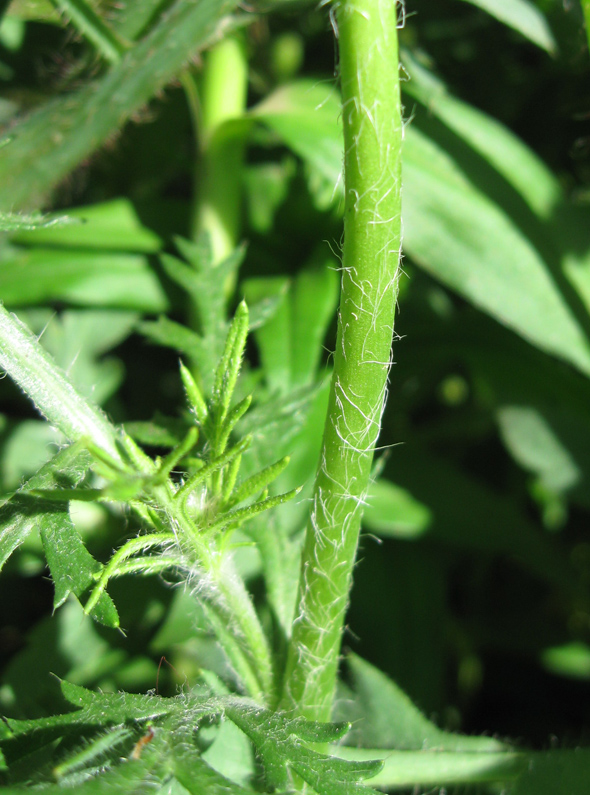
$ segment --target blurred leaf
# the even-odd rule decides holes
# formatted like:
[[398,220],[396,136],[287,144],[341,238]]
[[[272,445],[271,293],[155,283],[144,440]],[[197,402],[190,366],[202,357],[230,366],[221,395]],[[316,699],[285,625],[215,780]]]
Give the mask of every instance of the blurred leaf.
[[73,384],[81,394],[101,405],[116,391],[123,379],[124,373],[123,366],[119,359],[112,357],[103,357],[104,353],[123,342],[133,331],[138,318],[137,313],[109,310],[71,310],[62,313],[59,317],[55,317],[42,328],[42,344],[52,355],[56,362],[68,375]]
[[509,789],[509,795],[583,795],[590,788],[590,750],[581,748],[574,750],[554,750],[541,753],[530,754],[527,769]]
[[4,429],[0,437],[0,467],[1,483],[0,490],[8,491],[17,489],[24,479],[29,477],[40,469],[52,457],[57,446],[63,444],[63,436],[57,432],[47,422],[31,419],[13,424]]
[[27,234],[24,230],[28,230],[28,234],[47,229],[56,228],[62,228],[76,223],[72,216],[64,217],[59,217],[39,214],[23,214],[0,212],[0,231],[9,233],[20,232],[23,234]]
[[139,255],[115,253],[105,253],[83,250],[41,248],[23,249],[14,248],[4,251],[0,256],[0,292],[5,303],[10,306],[25,306],[60,301],[81,305],[143,311],[154,313],[164,311],[169,304],[157,277],[151,268],[146,257]]
[[341,179],[342,163],[342,130],[339,122],[340,104],[338,92],[334,86],[303,80],[279,88],[250,111],[252,118],[257,119],[273,130],[304,162],[311,164],[314,174],[321,178],[321,182],[316,184],[316,190],[312,190],[312,195],[321,196],[320,205],[326,206],[326,195],[330,204],[339,201],[343,190]]
[[260,351],[261,361],[266,381],[271,391],[285,392],[289,389],[291,378],[290,321],[290,302],[287,297],[290,282],[284,277],[268,277],[247,280],[243,286],[245,299],[248,303],[266,301],[273,299],[276,301],[276,310],[270,320],[261,327],[256,330],[254,335]]
[[556,491],[563,491],[576,485],[581,480],[581,472],[571,454],[564,446],[547,421],[536,409],[530,406],[508,406],[499,408],[498,419],[504,441],[514,457],[524,468],[537,474],[548,489]]
[[144,321],[138,325],[138,330],[153,342],[164,347],[168,347],[197,361],[202,357],[206,355],[202,338],[186,326],[171,320],[164,316],[160,316],[156,321]]
[[428,508],[414,499],[407,491],[384,479],[379,479],[371,484],[362,520],[364,528],[373,532],[382,537],[414,538],[422,535],[432,522],[432,515]]
[[9,6],[9,14],[20,19],[48,22],[55,24],[62,24],[61,18],[58,12],[52,4],[50,0],[12,0]]
[[267,163],[252,165],[248,167],[245,175],[247,207],[252,228],[259,234],[266,234],[271,231],[276,212],[287,196],[290,182],[295,172],[295,164],[293,158],[285,158],[282,163]]
[[142,225],[132,204],[128,199],[121,198],[110,201],[67,211],[70,222],[67,226],[59,226],[48,223],[46,227],[32,232],[22,232],[11,235],[11,240],[16,243],[25,245],[91,249],[153,253],[160,250],[162,243],[156,234]]
[[354,694],[351,707],[355,720],[352,731],[346,739],[347,744],[352,744],[367,748],[387,748],[401,750],[427,750],[469,752],[485,751],[492,752],[506,749],[506,745],[490,737],[469,736],[443,731],[425,717],[398,686],[382,672],[355,654],[349,654],[346,659],[352,675]]
[[220,21],[235,8],[236,0],[223,0],[213,3],[202,0],[176,0],[144,39],[133,47],[107,74],[79,90],[48,102],[10,130],[15,139],[0,154],[0,208],[5,210],[40,205],[48,192],[75,167],[102,145],[109,136],[121,128],[129,118],[176,75],[192,57],[210,41]]
[[282,277],[248,279],[243,285],[244,294],[249,304],[277,298],[277,307],[270,319],[254,332],[259,349],[266,381],[271,391],[283,392],[312,383],[323,351],[323,345],[328,325],[334,317],[339,290],[336,262],[330,257],[317,258],[299,273],[292,284]]
[[[573,364],[586,374],[590,374],[590,344],[587,334],[534,241],[530,240],[507,211],[467,178],[459,164],[434,140],[413,125],[406,128],[403,167],[404,191],[404,248],[413,260],[430,274],[539,348]],[[252,115],[269,126],[322,177],[330,181],[335,192],[341,181],[342,151],[341,131],[338,122],[340,107],[335,89],[315,83],[302,81],[280,88],[252,111]],[[527,159],[518,179],[511,179],[522,190],[528,172],[548,197],[534,206],[544,207],[556,188],[532,155]],[[488,140],[493,131],[478,118],[463,123],[462,133],[468,141],[476,136],[475,128],[483,127]],[[514,160],[521,147],[507,133],[498,139]],[[500,159],[499,150],[491,154],[490,145],[476,144],[489,158]]]
[[556,49],[556,44],[548,24],[542,12],[529,0],[464,0],[486,11],[491,15],[508,25],[536,44],[550,53],[554,53]]
[[124,430],[134,439],[143,445],[168,448],[176,447],[186,435],[187,425],[184,421],[174,418],[165,417],[157,414],[152,421],[138,421],[125,423]]
[[456,468],[449,461],[431,454],[415,446],[400,447],[396,454],[395,466],[388,467],[388,474],[432,512],[433,520],[426,537],[439,540],[456,548],[492,554],[503,554],[517,560],[519,564],[546,581],[555,583],[569,592],[574,585],[570,564],[539,526],[535,525],[521,508],[510,496],[495,491],[479,479]]
[[[501,784],[501,792],[513,794],[510,784],[519,777],[533,755],[512,751],[470,752],[440,751],[385,751],[378,749],[356,749],[341,747],[337,749],[338,756],[350,760],[361,760],[369,758],[383,759],[384,767],[369,783],[388,791],[405,790],[419,790],[423,787],[434,788],[451,793],[476,792],[482,791],[477,785],[496,784],[495,788],[485,788],[485,792],[496,792]],[[567,790],[568,795],[582,795],[583,790]],[[462,785],[453,790],[452,785]],[[556,789],[551,792],[562,792]]]
[[113,28],[122,36],[133,41],[146,32],[150,25],[157,21],[159,11],[162,12],[169,3],[168,0],[127,0],[129,1],[117,7],[117,13],[113,21]]
[[590,346],[587,336],[538,251],[506,213],[465,178],[450,157],[430,139],[425,138],[415,127],[405,139],[404,180],[404,234],[406,251],[426,271],[541,349],[572,363],[586,374],[590,374]]
[[408,50],[403,52],[403,65],[410,79],[402,85],[404,92],[424,105],[429,114],[433,114],[477,152],[520,194],[534,212],[544,219],[548,219],[552,211],[563,199],[562,188],[557,178],[536,154],[508,128],[474,106],[460,100],[450,94],[444,83],[419,63]]
[[542,663],[546,670],[554,674],[574,679],[590,680],[590,645],[580,642],[573,642],[559,646],[547,648],[542,652],[541,659]]
[[75,599],[69,599],[54,616],[47,616],[40,620],[27,635],[26,644],[9,662],[3,674],[3,688],[0,692],[0,708],[7,714],[34,715],[49,714],[62,711],[64,705],[50,686],[52,676],[66,677],[75,684],[89,685],[96,683],[108,685],[108,678],[121,667],[128,655],[126,651],[110,647],[108,642],[100,635],[96,624],[89,617],[84,615],[82,607]]

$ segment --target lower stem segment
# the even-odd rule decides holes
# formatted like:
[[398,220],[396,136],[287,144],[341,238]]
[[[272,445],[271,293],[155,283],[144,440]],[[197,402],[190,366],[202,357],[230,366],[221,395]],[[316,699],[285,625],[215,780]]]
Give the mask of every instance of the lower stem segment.
[[310,517],[303,552],[298,605],[288,656],[281,707],[314,720],[329,721],[334,696],[342,635],[358,541],[363,505],[366,497],[386,393],[394,319],[401,238],[401,159],[402,123],[399,87],[396,6],[392,0],[340,0],[337,11],[345,153],[345,207],[342,285],[338,333],[328,413]]

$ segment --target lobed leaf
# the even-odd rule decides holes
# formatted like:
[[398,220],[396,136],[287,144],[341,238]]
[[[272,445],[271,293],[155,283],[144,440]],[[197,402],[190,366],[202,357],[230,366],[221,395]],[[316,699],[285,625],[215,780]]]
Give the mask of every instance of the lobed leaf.
[[[10,720],[0,727],[0,743],[6,754],[9,782],[17,784],[20,760],[28,760],[27,778],[33,773],[36,754],[50,743],[62,738],[57,763],[42,761],[37,780],[50,792],[76,784],[76,791],[91,793],[141,791],[149,783],[170,786],[174,778],[193,795],[252,795],[254,790],[231,781],[213,769],[199,750],[197,729],[213,720],[229,720],[252,741],[262,762],[267,787],[279,785],[279,792],[291,791],[292,773],[302,776],[321,795],[358,795],[374,792],[358,783],[381,768],[381,763],[372,761],[350,762],[322,754],[308,747],[305,743],[330,742],[342,737],[349,724],[316,724],[263,709],[250,700],[229,696],[212,696],[207,689],[197,687],[190,693],[174,698],[141,695],[94,693],[78,686],[61,681],[62,694],[77,710],[65,714],[33,720]],[[58,785],[50,783],[56,769],[64,776]],[[102,769],[95,767],[99,756]]]

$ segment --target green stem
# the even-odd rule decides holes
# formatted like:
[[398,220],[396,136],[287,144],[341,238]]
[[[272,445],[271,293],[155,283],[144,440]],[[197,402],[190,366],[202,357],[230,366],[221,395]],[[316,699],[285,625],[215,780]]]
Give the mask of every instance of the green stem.
[[72,442],[87,437],[117,463],[121,458],[117,445],[118,432],[99,408],[93,406],[78,394],[73,386],[25,325],[0,304],[0,366],[34,402],[38,410]]
[[154,495],[178,538],[186,540],[181,549],[190,561],[194,562],[194,568],[198,576],[196,583],[200,598],[205,601],[215,617],[213,628],[221,645],[240,676],[248,694],[262,702],[270,704],[276,696],[272,660],[269,645],[251,598],[242,581],[233,570],[231,563],[218,549],[216,545],[208,542],[206,538],[196,533],[192,522],[186,515],[179,501],[170,496],[164,489],[160,488]]
[[302,560],[298,608],[288,653],[282,707],[315,720],[330,720],[342,634],[358,540],[362,512],[386,394],[397,287],[401,233],[401,164],[402,119],[399,89],[396,4],[390,0],[341,0],[337,8],[345,156],[345,227],[339,324],[327,421]]
[[[197,169],[197,200],[193,224],[195,236],[206,231],[210,237],[214,263],[221,261],[231,253],[237,244],[241,225],[242,183],[244,141],[242,133],[234,134],[226,122],[243,116],[246,105],[248,73],[244,42],[240,36],[225,38],[207,53],[202,84],[199,125],[200,157]],[[194,115],[196,111],[194,92],[190,91],[188,97]]]

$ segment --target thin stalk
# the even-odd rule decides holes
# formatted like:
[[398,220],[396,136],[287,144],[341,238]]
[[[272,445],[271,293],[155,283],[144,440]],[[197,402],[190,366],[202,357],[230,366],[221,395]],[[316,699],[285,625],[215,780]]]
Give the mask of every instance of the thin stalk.
[[193,224],[194,236],[206,231],[210,237],[214,264],[229,256],[237,245],[240,232],[241,217],[244,140],[242,135],[234,136],[225,124],[229,120],[242,117],[246,107],[248,71],[244,43],[241,36],[237,35],[224,39],[206,54],[199,107],[196,102],[195,93],[185,77],[185,87],[198,132],[200,152],[196,175],[196,203]]
[[401,242],[401,165],[402,120],[399,87],[396,3],[391,0],[340,0],[336,15],[339,42],[345,160],[345,205],[342,286],[338,332],[328,412],[321,455],[302,558],[298,607],[289,646],[281,707],[311,719],[330,720],[345,613],[347,608],[362,513],[387,390]]
[[216,636],[231,661],[235,662],[236,649],[241,650],[241,660],[239,670],[242,674],[242,679],[249,695],[269,705],[275,697],[274,673],[269,645],[251,598],[242,581],[233,571],[229,563],[214,545],[208,546],[205,539],[195,538],[194,527],[177,502],[167,498],[162,493],[161,504],[172,526],[176,528],[176,535],[196,544],[194,554],[188,549],[183,550],[195,562],[199,577],[197,584],[199,594],[216,616],[215,626],[224,627],[224,632]]

